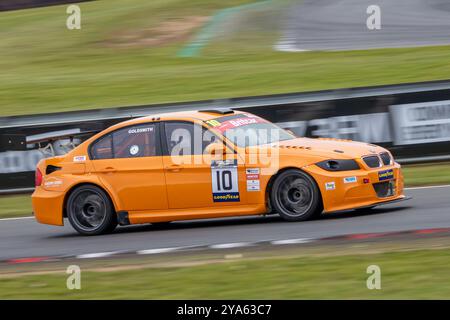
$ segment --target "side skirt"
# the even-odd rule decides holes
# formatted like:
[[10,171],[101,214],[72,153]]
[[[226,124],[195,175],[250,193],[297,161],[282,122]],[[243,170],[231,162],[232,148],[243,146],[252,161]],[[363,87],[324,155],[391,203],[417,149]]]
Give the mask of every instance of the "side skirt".
[[128,219],[130,224],[137,224],[157,222],[188,220],[201,219],[220,218],[227,217],[251,215],[260,215],[268,213],[265,204],[254,204],[252,205],[242,205],[234,207],[221,207],[191,208],[175,209],[148,211],[141,211],[129,212]]

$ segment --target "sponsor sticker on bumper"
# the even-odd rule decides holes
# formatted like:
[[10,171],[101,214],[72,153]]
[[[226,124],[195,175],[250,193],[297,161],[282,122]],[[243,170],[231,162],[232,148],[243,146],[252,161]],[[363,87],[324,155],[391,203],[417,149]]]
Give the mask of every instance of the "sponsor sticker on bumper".
[[325,184],[326,190],[334,190],[335,188],[335,182],[328,182]]
[[51,178],[45,182],[44,185],[46,187],[54,187],[61,186],[63,183],[63,181],[59,179],[55,178]]
[[383,181],[387,180],[394,179],[394,173],[393,169],[388,169],[390,170],[379,171],[378,174],[379,181]]
[[356,176],[351,176],[353,177],[346,177],[343,179],[344,183],[356,183],[357,181],[357,180]]

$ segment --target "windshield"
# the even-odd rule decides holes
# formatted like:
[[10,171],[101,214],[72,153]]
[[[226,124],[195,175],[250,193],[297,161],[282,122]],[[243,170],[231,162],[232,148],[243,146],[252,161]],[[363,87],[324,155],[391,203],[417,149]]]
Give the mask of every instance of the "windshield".
[[227,116],[207,121],[206,122],[207,124],[220,132],[230,141],[240,147],[254,146],[272,143],[296,138],[295,136],[281,128],[270,122],[251,114],[236,114],[238,115]]

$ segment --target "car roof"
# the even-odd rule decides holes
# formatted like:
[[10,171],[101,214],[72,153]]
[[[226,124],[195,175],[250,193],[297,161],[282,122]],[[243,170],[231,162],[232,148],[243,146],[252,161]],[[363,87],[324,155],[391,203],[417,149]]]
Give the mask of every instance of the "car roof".
[[126,121],[116,125],[115,127],[120,127],[128,125],[138,124],[148,122],[156,121],[179,120],[194,120],[207,121],[213,119],[219,118],[225,116],[240,114],[245,114],[241,111],[234,111],[225,113],[221,112],[221,109],[217,109],[217,111],[209,110],[201,111],[203,110],[198,110],[182,111],[165,113],[155,114]]

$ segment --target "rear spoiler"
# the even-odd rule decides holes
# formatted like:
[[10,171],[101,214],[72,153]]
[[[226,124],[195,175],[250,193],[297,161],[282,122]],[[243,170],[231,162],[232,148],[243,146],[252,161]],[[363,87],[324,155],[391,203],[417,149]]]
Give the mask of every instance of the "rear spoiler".
[[37,144],[39,149],[47,149],[49,145],[57,141],[62,140],[69,140],[68,146],[73,148],[75,147],[74,140],[79,139],[83,140],[89,138],[102,130],[95,130],[83,131],[77,128],[78,129],[72,129],[62,130],[28,136],[24,134],[4,134],[0,135],[0,152],[9,151],[24,151],[28,150],[26,145],[33,144]]
[[11,151],[18,151],[25,150],[27,149],[26,136],[22,134],[2,134],[4,135],[0,135],[0,152]]

